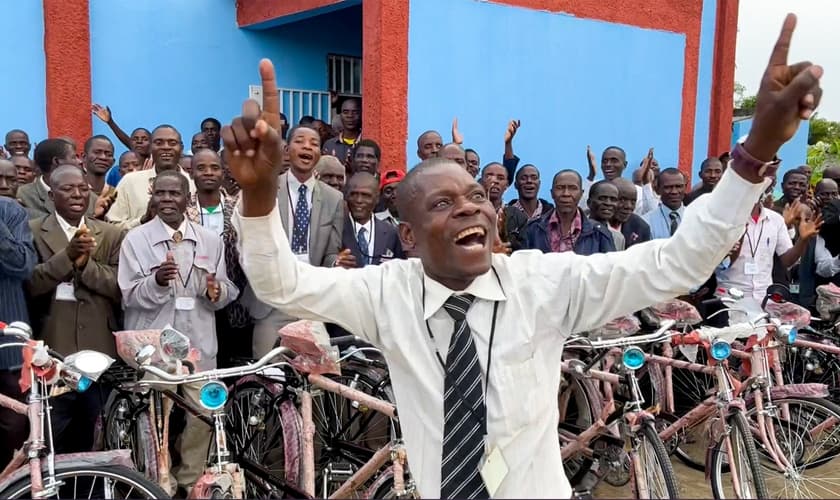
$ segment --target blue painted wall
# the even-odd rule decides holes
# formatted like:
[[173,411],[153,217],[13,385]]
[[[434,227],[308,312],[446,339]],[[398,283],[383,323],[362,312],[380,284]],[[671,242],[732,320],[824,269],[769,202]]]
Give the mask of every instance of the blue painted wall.
[[[683,35],[577,18],[570,16],[469,0],[412,0],[410,6],[408,98],[409,116],[407,154],[410,166],[416,162],[416,137],[426,129],[438,129],[447,141],[453,116],[458,116],[466,146],[478,150],[483,164],[502,158],[504,128],[512,117],[523,121],[514,146],[524,162],[536,164],[542,173],[541,196],[549,198],[550,179],[559,169],[572,168],[586,174],[585,146],[590,143],[600,162],[600,151],[613,143],[627,149],[629,166],[624,175],[629,176],[651,146],[655,146],[657,159],[663,167],[677,164],[685,42]],[[511,188],[507,197],[516,196]]]
[[[717,0],[703,0],[698,67],[697,91],[693,148],[693,162],[692,175],[697,176],[701,162],[708,156],[709,138],[711,112],[712,86],[716,26]],[[713,153],[718,156],[722,151]]]
[[[126,132],[140,126],[151,128],[162,123],[171,123],[182,132],[187,150],[190,136],[199,130],[200,120],[212,115],[224,123],[240,113],[242,101],[248,97],[248,85],[260,83],[256,64],[263,56],[272,59],[278,72],[278,86],[311,90],[327,90],[327,54],[362,56],[361,7],[357,6],[265,30],[246,30],[237,27],[234,0],[145,0],[140,2],[127,0],[90,0],[91,29],[92,89],[94,102],[110,106],[116,120]],[[107,126],[94,119],[94,133],[109,133]]]
[[3,27],[0,31],[0,46],[4,48],[3,75],[0,79],[0,143],[2,145],[6,131],[16,128],[24,130],[28,133],[33,144],[47,137],[45,97],[45,67],[43,13],[42,1],[13,1],[3,2]]
[[[796,135],[782,147],[778,154],[782,161],[778,173],[778,177],[780,180],[786,171],[797,168],[798,166],[806,164],[809,131],[810,127],[810,122],[806,121],[802,121]],[[733,122],[732,147],[749,133],[752,123],[752,118],[747,118]],[[776,188],[777,194],[781,194],[780,183],[778,183]]]

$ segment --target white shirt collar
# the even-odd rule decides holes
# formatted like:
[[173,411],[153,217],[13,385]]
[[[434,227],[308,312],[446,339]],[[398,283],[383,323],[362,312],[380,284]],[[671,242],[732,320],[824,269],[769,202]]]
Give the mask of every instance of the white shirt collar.
[[353,219],[352,215],[348,215],[350,218],[351,223],[354,230],[355,235],[358,236],[359,230],[362,228],[366,229],[367,235],[368,240],[373,232],[373,221],[374,217],[373,214],[367,222],[363,224],[358,222]]
[[48,192],[52,191],[51,190],[50,186],[44,181],[43,175],[41,176],[39,176],[38,181],[44,189]]
[[70,241],[81,226],[85,225],[85,221],[84,216],[81,218],[78,226],[73,226],[68,222],[61,216],[56,212],[55,215],[59,225],[67,237],[68,241]]
[[167,234],[171,240],[176,231],[180,231],[182,236],[182,237],[186,236],[186,226],[187,220],[185,216],[183,220],[178,229],[174,229],[170,226],[161,220],[160,221],[167,233]]
[[462,292],[455,292],[431,278],[424,272],[423,280],[425,289],[424,312],[424,320],[427,320],[439,310],[449,298],[452,294],[470,294],[479,299],[491,301],[505,301],[506,297],[492,269],[474,279],[472,283]]
[[290,191],[297,193],[298,189],[302,184],[307,186],[307,193],[311,193],[317,181],[314,174],[308,179],[303,183],[298,180],[290,170],[288,173],[287,178],[289,186]]
[[389,209],[385,209],[384,211],[378,212],[374,214],[377,219],[382,220],[392,220],[397,221],[396,217],[394,217],[391,213]]

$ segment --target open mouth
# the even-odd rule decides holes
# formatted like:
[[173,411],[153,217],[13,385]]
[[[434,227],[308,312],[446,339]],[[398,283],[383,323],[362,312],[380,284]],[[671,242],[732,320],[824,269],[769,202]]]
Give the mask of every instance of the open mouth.
[[456,235],[455,240],[456,245],[467,248],[479,248],[485,246],[487,233],[483,227],[477,226],[471,227],[461,231]]
[[161,160],[168,161],[170,161],[174,159],[174,154],[168,153],[161,153],[159,156]]
[[308,162],[311,162],[314,158],[313,154],[307,153],[299,153],[298,156],[299,159],[304,160]]

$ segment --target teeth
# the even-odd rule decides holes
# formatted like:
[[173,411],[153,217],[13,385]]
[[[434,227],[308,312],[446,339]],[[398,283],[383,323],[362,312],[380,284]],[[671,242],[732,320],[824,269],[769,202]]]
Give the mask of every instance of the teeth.
[[456,241],[475,234],[482,236],[486,234],[485,230],[483,228],[476,226],[463,230],[456,235]]

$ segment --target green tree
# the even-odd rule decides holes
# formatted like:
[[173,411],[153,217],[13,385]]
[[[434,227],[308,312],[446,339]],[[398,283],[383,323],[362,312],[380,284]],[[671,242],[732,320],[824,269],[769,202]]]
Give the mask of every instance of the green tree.
[[734,114],[736,117],[743,116],[750,116],[755,112],[756,96],[754,95],[746,95],[746,87],[742,84],[736,81],[734,88]]
[[840,123],[828,120],[819,116],[815,113],[813,117],[810,120],[810,128],[808,141],[809,145],[814,145],[820,142],[832,144],[839,140],[840,140]]

